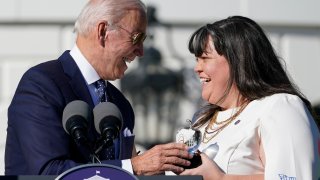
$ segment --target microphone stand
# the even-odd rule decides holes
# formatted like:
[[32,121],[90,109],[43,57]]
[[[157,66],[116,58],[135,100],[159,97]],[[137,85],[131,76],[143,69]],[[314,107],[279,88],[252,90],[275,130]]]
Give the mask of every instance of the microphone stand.
[[[91,146],[90,146],[86,137],[81,135],[83,134],[82,129],[76,129],[74,132],[74,140],[79,149],[80,152],[86,160],[87,161],[90,163],[100,163],[101,165],[101,162]],[[89,156],[86,155],[90,154],[89,155]]]
[[114,140],[116,136],[113,134],[115,134],[114,131],[115,130],[110,129],[106,130],[103,136],[102,135],[99,141],[98,141],[100,145],[94,152],[94,154],[99,154],[103,148],[108,148],[112,146],[113,144],[113,138]]

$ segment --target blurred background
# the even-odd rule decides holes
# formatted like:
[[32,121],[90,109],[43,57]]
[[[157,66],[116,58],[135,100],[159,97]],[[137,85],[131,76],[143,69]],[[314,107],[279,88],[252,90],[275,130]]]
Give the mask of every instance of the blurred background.
[[[200,96],[200,83],[192,70],[196,59],[187,51],[187,43],[192,32],[201,26],[232,15],[242,15],[251,18],[259,23],[265,30],[279,56],[283,58],[287,70],[294,81],[311,102],[315,109],[319,113],[320,93],[320,84],[318,78],[320,74],[320,1],[316,0],[223,0],[201,0],[193,1],[171,0],[143,0],[148,7],[149,19],[148,38],[145,44],[145,56],[131,63],[125,77],[112,83],[122,90],[133,105],[136,116],[136,124],[135,128],[136,140],[140,149],[147,149],[158,143],[164,143],[174,140],[177,129],[187,125],[187,120],[192,118],[194,112],[202,102]],[[22,75],[27,69],[36,64],[59,57],[64,50],[72,48],[75,38],[73,31],[73,24],[81,9],[88,0],[12,0],[8,1],[0,1],[0,154],[0,175],[4,174],[4,152],[7,122],[7,110],[18,83]]]

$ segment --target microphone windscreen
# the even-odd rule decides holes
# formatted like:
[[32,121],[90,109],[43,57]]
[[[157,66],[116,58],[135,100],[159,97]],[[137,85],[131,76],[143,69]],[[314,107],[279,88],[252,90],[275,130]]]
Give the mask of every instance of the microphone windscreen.
[[67,121],[72,118],[77,116],[82,118],[87,121],[89,118],[90,114],[89,105],[85,102],[80,100],[76,100],[67,104],[63,112],[62,122],[64,130],[69,134],[67,125]]
[[101,102],[93,109],[94,119],[95,128],[98,133],[101,134],[100,126],[100,122],[108,117],[113,117],[113,119],[115,118],[119,120],[122,127],[122,117],[121,113],[119,109],[115,104],[108,102]]

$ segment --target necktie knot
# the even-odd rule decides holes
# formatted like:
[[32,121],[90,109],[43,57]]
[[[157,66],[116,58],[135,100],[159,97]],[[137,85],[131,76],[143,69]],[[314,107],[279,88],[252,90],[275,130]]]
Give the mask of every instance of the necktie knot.
[[100,103],[101,102],[106,102],[106,85],[104,80],[100,79],[94,83],[96,88],[96,92],[98,95]]

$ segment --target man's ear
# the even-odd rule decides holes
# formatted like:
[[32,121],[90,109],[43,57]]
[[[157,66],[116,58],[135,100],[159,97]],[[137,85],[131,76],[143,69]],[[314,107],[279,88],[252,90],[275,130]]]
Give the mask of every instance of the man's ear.
[[97,32],[98,37],[97,37],[100,43],[104,48],[105,44],[105,41],[107,37],[107,22],[100,22],[98,25],[98,34]]

